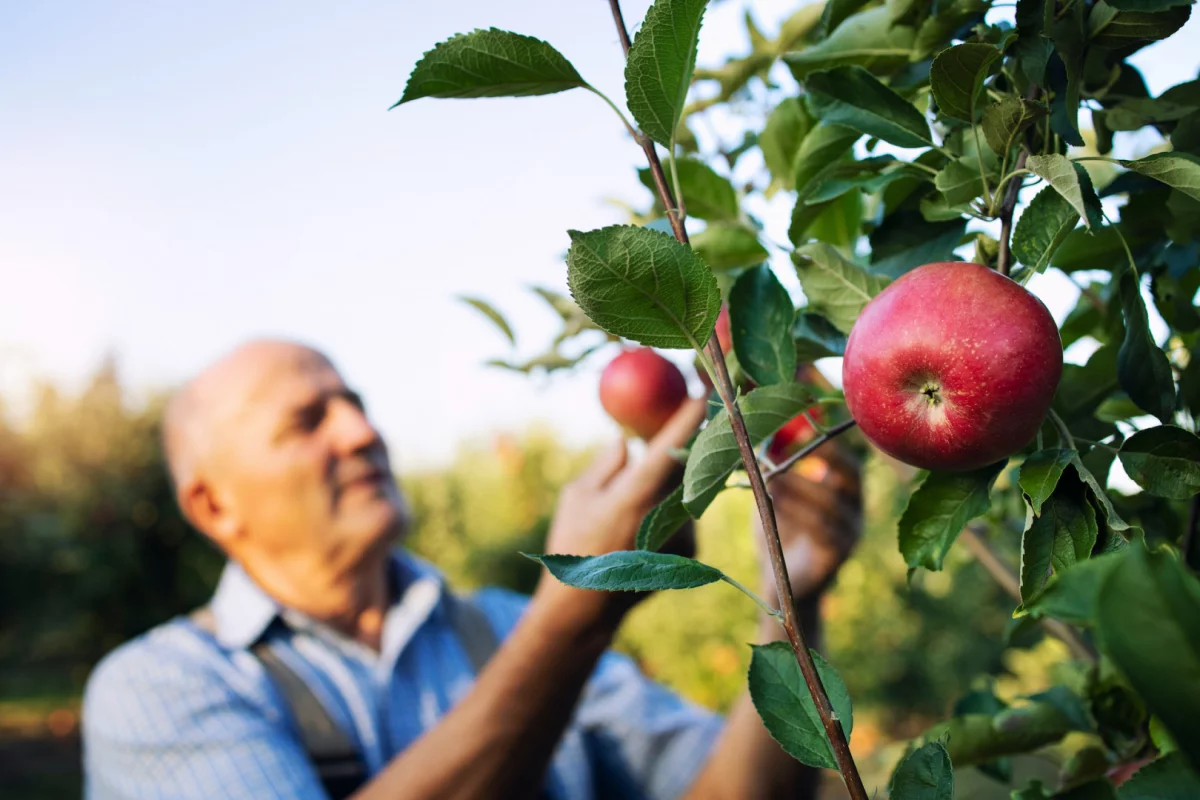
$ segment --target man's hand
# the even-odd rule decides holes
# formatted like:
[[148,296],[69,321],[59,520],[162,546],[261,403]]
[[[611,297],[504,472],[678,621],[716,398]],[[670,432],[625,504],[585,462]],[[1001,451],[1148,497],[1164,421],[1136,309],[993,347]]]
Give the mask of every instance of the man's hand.
[[[768,492],[772,498],[794,598],[798,601],[810,599],[826,587],[861,537],[862,507],[860,472],[854,457],[845,446],[835,440],[827,443],[768,484]],[[755,510],[754,529],[766,596],[775,597],[775,583],[766,548],[761,522]]]
[[[681,480],[682,468],[672,451],[684,446],[704,418],[706,402],[702,397],[686,401],[656,436],[648,442],[644,455],[637,463],[629,463],[625,440],[619,440],[598,456],[584,472],[561,491],[546,545],[547,553],[578,555],[600,555],[619,550],[633,549],[642,519]],[[686,524],[664,550],[690,555],[692,548],[692,527]],[[576,594],[574,605],[590,606],[608,594],[570,590]],[[619,606],[627,609],[639,595],[611,598]],[[551,584],[562,587],[553,577],[545,576],[538,592],[552,591]]]

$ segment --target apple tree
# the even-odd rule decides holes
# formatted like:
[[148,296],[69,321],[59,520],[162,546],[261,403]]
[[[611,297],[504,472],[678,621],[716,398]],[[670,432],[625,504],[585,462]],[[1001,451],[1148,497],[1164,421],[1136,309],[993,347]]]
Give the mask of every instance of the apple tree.
[[[898,549],[911,570],[940,570],[951,546],[965,542],[1013,596],[1014,618],[1066,641],[1084,677],[1007,708],[993,697],[966,706],[910,744],[886,788],[892,798],[950,798],[955,767],[991,765],[1082,732],[1087,742],[1064,766],[1059,786],[1015,787],[1014,798],[1200,798],[1200,544],[1196,536],[1200,506],[1200,310],[1200,81],[1189,78],[1154,97],[1129,56],[1180,31],[1191,14],[1191,0],[1018,0],[1013,7],[983,0],[836,0],[800,6],[771,38],[746,19],[753,51],[712,69],[695,65],[707,0],[655,0],[631,41],[617,0],[609,2],[626,55],[624,104],[600,94],[550,43],[489,28],[454,36],[430,49],[415,66],[396,106],[420,99],[545,95],[574,89],[596,93],[646,159],[637,177],[654,193],[654,207],[630,224],[569,233],[565,293],[537,290],[562,318],[563,330],[543,356],[507,367],[524,371],[568,368],[611,342],[692,351],[713,392],[713,413],[683,453],[683,483],[644,519],[635,549],[596,557],[536,556],[558,580],[607,592],[682,589],[724,580],[762,605],[786,630],[788,641],[755,648],[747,680],[765,727],[792,756],[812,766],[838,769],[852,798],[869,798],[846,742],[853,723],[851,700],[834,667],[808,648],[795,614],[766,482],[825,442],[848,431],[914,469],[916,485],[898,523]],[[758,597],[711,565],[659,550],[685,520],[700,517],[720,491],[749,487],[757,502],[780,595],[774,603]],[[731,114],[749,97],[769,106],[738,143],[701,147],[695,127],[719,108]],[[1050,269],[1078,285],[1079,302],[1059,327],[1025,285]],[[747,206],[782,193],[793,202],[787,245],[772,240]],[[799,309],[766,261],[776,250],[788,253],[806,302]],[[739,186],[726,176],[754,149],[761,153],[761,173]],[[842,391],[807,366],[817,358],[843,358]],[[1132,497],[1109,488],[1116,461],[1142,491]],[[482,298],[467,299],[512,338],[507,320]],[[664,416],[663,397],[651,390],[656,424],[627,426],[647,437]],[[566,356],[559,346],[578,337],[600,337],[596,345]],[[627,396],[604,404],[616,417],[630,408]],[[783,450],[779,432],[806,441]]]

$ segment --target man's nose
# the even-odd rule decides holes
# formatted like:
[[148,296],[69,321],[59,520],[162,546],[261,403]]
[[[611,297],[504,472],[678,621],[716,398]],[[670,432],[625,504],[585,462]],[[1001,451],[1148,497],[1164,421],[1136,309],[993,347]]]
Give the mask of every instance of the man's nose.
[[334,436],[338,449],[347,453],[353,453],[367,448],[379,442],[380,436],[377,430],[372,424],[363,410],[348,400],[339,398],[334,401],[331,410]]

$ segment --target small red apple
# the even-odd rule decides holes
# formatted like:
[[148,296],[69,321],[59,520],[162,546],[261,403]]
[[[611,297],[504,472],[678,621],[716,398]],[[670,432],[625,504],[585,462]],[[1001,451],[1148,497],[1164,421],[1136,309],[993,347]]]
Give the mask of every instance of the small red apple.
[[1143,767],[1155,760],[1155,756],[1151,755],[1135,759],[1134,761],[1119,764],[1111,768],[1106,772],[1106,776],[1112,782],[1114,786],[1120,787],[1132,777]]
[[687,397],[686,379],[676,365],[650,348],[642,347],[623,351],[606,366],[601,376],[599,391],[601,404],[609,415],[624,428],[642,438],[648,440],[661,429]]
[[843,368],[843,385],[847,406],[865,436],[883,451],[912,466],[934,470],[970,470],[993,463],[1023,448],[1037,433],[1051,404],[1062,370],[1062,346],[1057,328],[1045,305],[1016,282],[984,266],[966,262],[940,262],[919,267],[893,282],[868,303],[853,327],[846,346]]
[[[772,461],[778,463],[812,439],[816,432],[805,415],[801,414],[794,417],[776,432],[768,449],[767,453]],[[820,420],[820,410],[815,408],[808,413],[816,420]]]
[[721,349],[723,353],[728,354],[732,349],[732,340],[731,325],[728,305],[723,303],[715,323],[715,334]]

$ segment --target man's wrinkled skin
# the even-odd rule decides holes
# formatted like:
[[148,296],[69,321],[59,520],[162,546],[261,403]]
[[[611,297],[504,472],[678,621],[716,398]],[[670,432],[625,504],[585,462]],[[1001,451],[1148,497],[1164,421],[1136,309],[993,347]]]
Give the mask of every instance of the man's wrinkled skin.
[[[175,397],[167,410],[164,437],[179,502],[187,518],[279,602],[378,650],[388,598],[387,566],[390,550],[403,539],[409,519],[385,446],[361,402],[324,354],[294,342],[265,340],[246,344],[205,371]],[[567,587],[544,573],[521,621],[481,673],[472,690],[448,715],[384,768],[356,797],[400,798],[533,797],[583,687],[625,614],[643,595],[594,592]],[[633,548],[640,520],[679,479],[680,469],[671,452],[684,445],[704,417],[705,400],[689,399],[647,446],[641,458],[631,462],[624,441],[615,441],[561,492],[546,546],[547,552],[589,555]],[[800,614],[815,645],[818,591],[828,583],[859,537],[860,500],[857,469],[834,444],[770,484]],[[814,797],[817,773],[790,759],[769,737],[745,694],[729,716],[723,733],[688,797]],[[691,525],[669,544],[669,550],[690,551]],[[763,557],[764,597],[776,597],[770,571]],[[783,631],[764,617],[763,637],[779,638]]]

